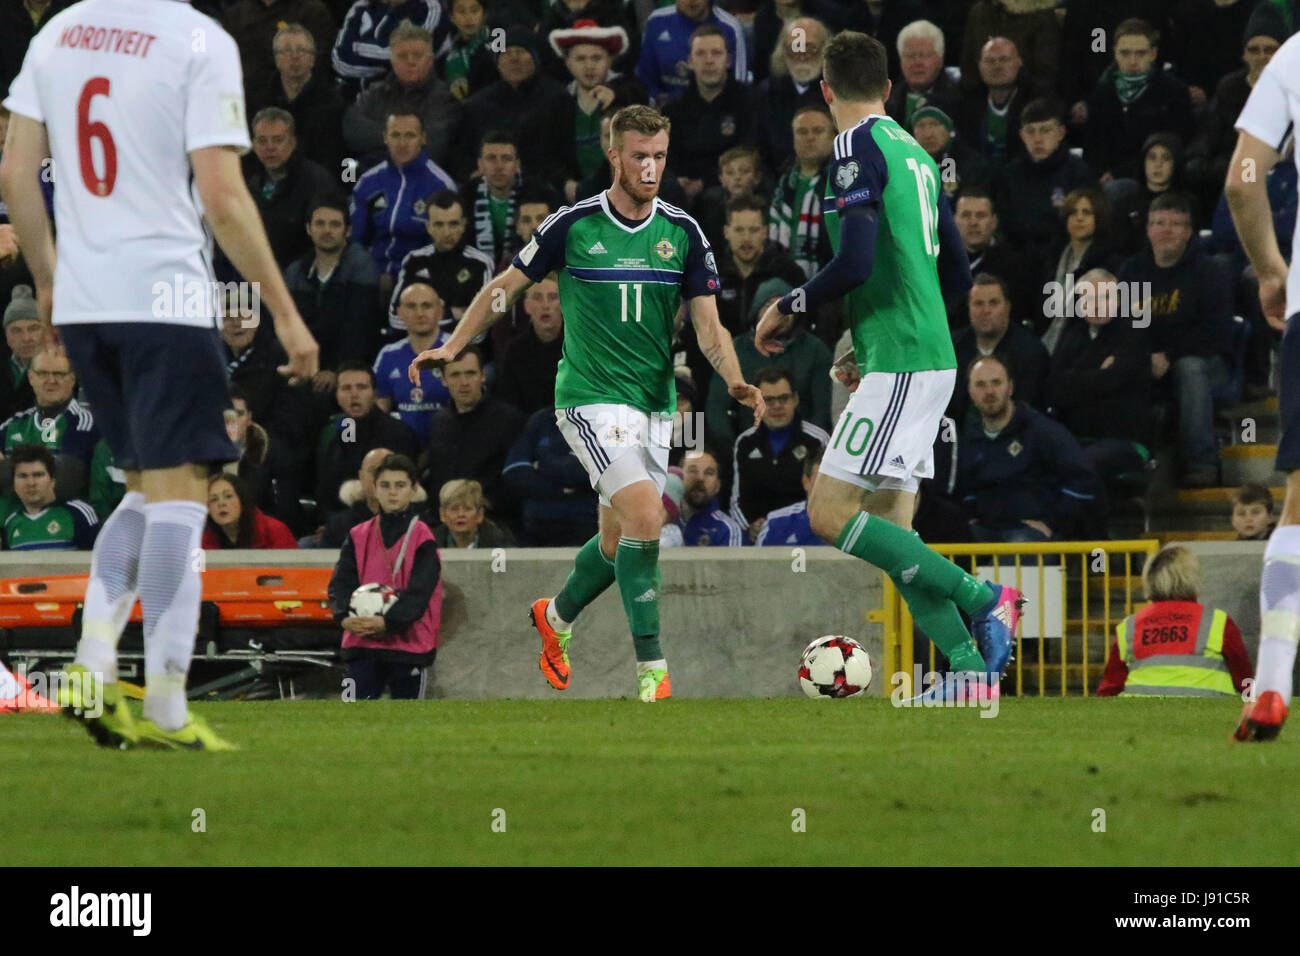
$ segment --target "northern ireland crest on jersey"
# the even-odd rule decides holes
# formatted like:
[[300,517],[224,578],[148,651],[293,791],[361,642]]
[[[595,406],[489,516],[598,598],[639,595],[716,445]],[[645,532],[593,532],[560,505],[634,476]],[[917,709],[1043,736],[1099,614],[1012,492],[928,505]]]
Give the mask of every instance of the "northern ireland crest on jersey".
[[1024,446],[1017,440],[1011,442],[1007,447],[1008,453],[1013,457],[1019,456]]
[[464,284],[470,281],[471,274],[468,268],[463,268],[456,274],[456,280],[458,284]]
[[422,388],[417,386],[412,388],[409,394],[409,398],[412,403],[418,404],[424,401],[424,393]]
[[851,160],[838,168],[835,175],[835,184],[838,189],[845,190],[856,181],[860,173],[860,168],[858,162]]
[[425,200],[421,199],[415,201],[412,205],[412,210],[416,216],[422,217],[426,214],[427,208],[427,204]]
[[655,245],[655,251],[663,260],[670,260],[676,252],[674,245],[667,239],[663,239]]

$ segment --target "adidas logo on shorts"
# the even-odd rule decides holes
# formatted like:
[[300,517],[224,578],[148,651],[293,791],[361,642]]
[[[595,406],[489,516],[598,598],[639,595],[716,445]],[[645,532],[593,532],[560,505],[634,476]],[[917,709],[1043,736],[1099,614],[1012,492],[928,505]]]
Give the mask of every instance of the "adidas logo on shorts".
[[905,466],[905,462],[901,456],[896,456],[888,462],[892,466],[901,468]]

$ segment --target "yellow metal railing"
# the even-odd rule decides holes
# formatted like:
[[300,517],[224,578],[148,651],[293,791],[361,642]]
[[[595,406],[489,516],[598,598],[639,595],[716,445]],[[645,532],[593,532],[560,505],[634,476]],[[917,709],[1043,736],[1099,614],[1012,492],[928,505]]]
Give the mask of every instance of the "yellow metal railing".
[[[1148,540],[1020,544],[938,544],[931,547],[976,576],[1011,585],[1022,591],[1027,602],[1018,635],[1015,657],[1007,672],[1002,691],[1042,696],[1052,693],[1088,695],[1094,691],[1108,660],[1116,625],[1143,605],[1140,572],[1146,558],[1158,551],[1158,542]],[[884,631],[883,674],[913,673],[917,642],[912,617],[891,579],[883,578],[883,607],[868,614],[869,619],[881,623]],[[937,670],[933,643],[923,653],[930,671]]]

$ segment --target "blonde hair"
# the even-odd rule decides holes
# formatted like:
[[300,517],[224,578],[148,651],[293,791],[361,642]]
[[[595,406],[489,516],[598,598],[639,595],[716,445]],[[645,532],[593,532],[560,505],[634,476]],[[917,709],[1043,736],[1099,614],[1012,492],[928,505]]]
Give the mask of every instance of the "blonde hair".
[[1167,545],[1148,561],[1143,571],[1143,586],[1147,599],[1151,601],[1197,601],[1200,582],[1200,572],[1199,561],[1195,553],[1185,547],[1177,545]]
[[465,505],[472,508],[479,509],[484,507],[484,502],[481,484],[476,480],[454,479],[445,483],[440,489],[438,498],[440,508],[447,508],[456,504]]
[[621,145],[623,133],[634,132],[651,137],[661,132],[670,133],[671,123],[666,116],[653,107],[642,105],[631,105],[619,109],[612,117],[610,128],[611,141],[615,148]]

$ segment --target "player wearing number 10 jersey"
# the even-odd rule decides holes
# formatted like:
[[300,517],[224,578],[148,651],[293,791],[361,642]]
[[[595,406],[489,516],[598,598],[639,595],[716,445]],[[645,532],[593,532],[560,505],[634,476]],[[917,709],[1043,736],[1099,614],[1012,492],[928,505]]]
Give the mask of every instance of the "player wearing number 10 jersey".
[[[304,381],[316,372],[317,350],[285,287],[238,164],[248,145],[238,49],[217,23],[179,0],[84,0],[55,15],[32,41],[5,103],[12,115],[0,170],[0,187],[36,285],[42,318],[54,324],[118,466],[126,472],[127,493],[104,525],[94,547],[76,659],[58,700],[102,745],[224,750],[230,747],[187,710],[185,684],[193,652],[200,600],[200,538],[206,518],[206,479],[209,466],[239,457],[226,432],[227,376],[217,328],[215,284],[210,266],[212,232],[243,277],[260,288],[290,361],[281,371]],[[146,690],[143,720],[135,721],[116,681],[116,646],[138,595],[143,606]],[[48,151],[56,172],[57,255],[38,182]]]
[[599,532],[581,548],[565,586],[555,598],[535,601],[528,616],[542,637],[541,671],[553,688],[564,690],[571,676],[567,650],[573,620],[616,580],[634,641],[639,697],[648,703],[671,695],[668,673],[659,642],[659,541],[661,506],[675,406],[671,345],[679,306],[686,301],[701,347],[736,399],[755,408],[756,424],[762,413],[761,392],[743,380],[731,340],[719,321],[714,294],[719,287],[713,255],[696,221],[657,197],[668,148],[670,121],[649,106],[631,106],[614,114],[607,157],[613,168],[613,185],[608,191],[564,208],[547,219],[505,272],[479,292],[447,344],[418,356],[410,371],[413,381],[420,368],[452,359],[531,284],[557,272],[566,339],[556,381],[556,423],[600,495]]
[[[939,197],[937,168],[923,148],[884,111],[890,88],[883,45],[864,34],[847,31],[830,40],[824,51],[822,91],[838,129],[822,212],[836,254],[833,260],[807,283],[770,307],[756,330],[756,347],[766,355],[782,351],[778,338],[790,325],[796,312],[809,312],[841,296],[853,339],[856,368],[849,377],[853,393],[836,426],[808,504],[812,530],[838,548],[882,568],[905,599],[916,623],[949,658],[952,673],[984,675],[975,685],[997,681],[1010,658],[1020,602],[1019,591],[980,582],[924,545],[910,529],[919,479],[933,475],[932,448],[955,381],[955,363],[943,300],[970,287],[969,265],[949,210]],[[943,695],[970,682],[954,678],[932,693]],[[970,615],[978,646],[963,622],[959,610]]]

